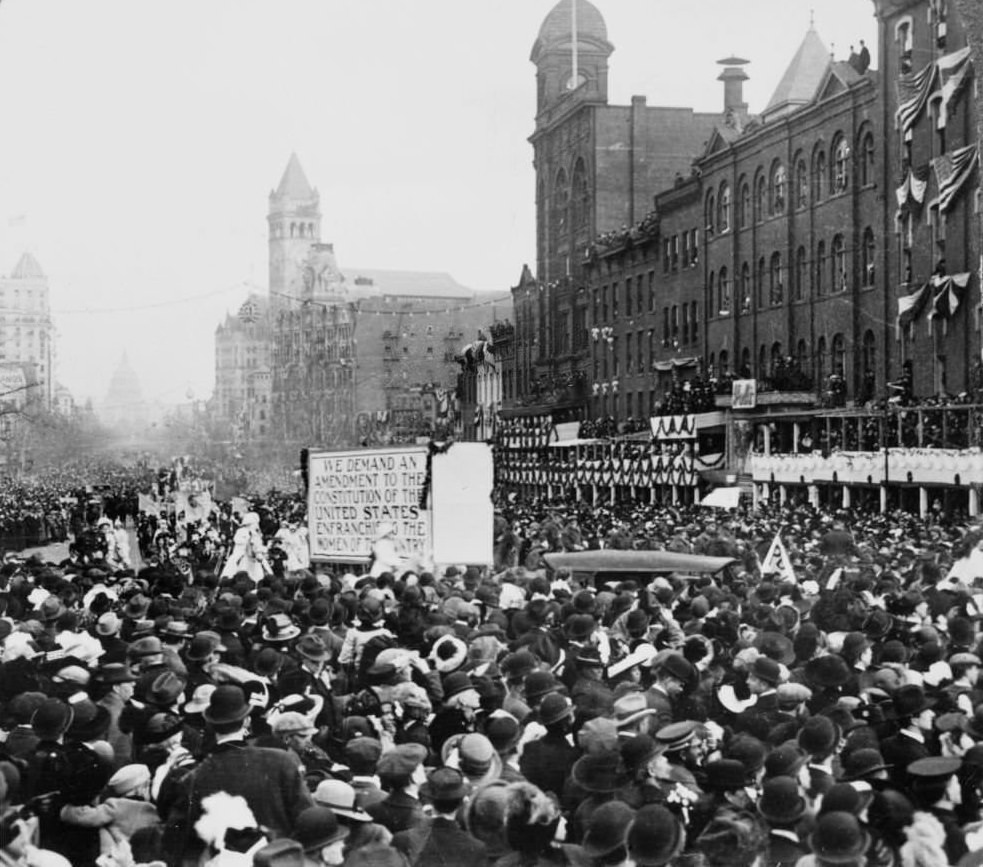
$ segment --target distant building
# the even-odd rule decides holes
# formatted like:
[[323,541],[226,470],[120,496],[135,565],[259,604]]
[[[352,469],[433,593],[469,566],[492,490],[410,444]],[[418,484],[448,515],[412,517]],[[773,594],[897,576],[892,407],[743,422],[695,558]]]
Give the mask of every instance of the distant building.
[[149,407],[143,396],[142,389],[136,373],[130,363],[125,351],[112,377],[104,400],[97,413],[102,423],[117,432],[126,433],[135,433],[146,428],[149,422]]
[[267,436],[271,430],[266,417],[269,405],[271,372],[270,368],[271,330],[268,298],[253,292],[234,315],[227,315],[224,322],[215,329],[215,362],[216,380],[212,403],[212,412],[228,432],[230,440]]
[[67,417],[74,416],[78,408],[70,391],[60,383],[56,383],[53,408],[56,413],[62,416]]
[[371,412],[393,408],[400,393],[424,387],[438,394],[455,391],[460,368],[456,359],[464,347],[487,322],[508,315],[510,301],[507,293],[476,293],[458,283],[448,274],[441,272],[412,272],[346,268],[356,308],[357,365],[356,372],[357,412]]
[[33,396],[46,409],[52,409],[55,390],[54,370],[55,360],[54,325],[51,318],[48,280],[34,256],[26,251],[20,258],[10,276],[0,278],[0,363],[26,363],[34,366],[36,373],[31,377]]
[[365,439],[367,431],[393,437],[390,419],[401,417],[408,427],[418,411],[445,425],[452,410],[458,367],[455,359],[469,335],[490,319],[505,315],[509,294],[483,295],[460,285],[448,273],[339,268],[332,245],[321,241],[320,195],[309,183],[296,155],[292,154],[277,188],[269,194],[269,296],[251,295],[235,317],[230,315],[216,330],[216,385],[210,411],[233,441],[288,440],[318,446],[340,445]]

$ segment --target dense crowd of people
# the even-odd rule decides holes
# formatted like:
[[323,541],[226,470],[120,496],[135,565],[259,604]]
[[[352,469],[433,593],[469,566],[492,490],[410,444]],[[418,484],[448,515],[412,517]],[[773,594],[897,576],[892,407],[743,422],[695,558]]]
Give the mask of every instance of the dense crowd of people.
[[[376,562],[355,568],[310,563],[306,555],[304,502],[295,493],[219,502],[206,513],[105,514],[105,504],[124,485],[104,489],[99,514],[86,514],[62,562],[6,556],[0,576],[0,864],[16,865],[344,864],[377,867],[576,865],[976,865],[983,855],[983,689],[980,685],[983,530],[955,516],[826,512],[801,504],[734,511],[631,505],[603,508],[497,499],[493,562],[410,569],[382,556],[393,528],[380,526]],[[550,554],[603,548],[727,557],[683,574],[590,575],[550,566]],[[139,494],[162,493],[183,479],[147,468]],[[78,484],[68,476],[43,483],[55,504]]]

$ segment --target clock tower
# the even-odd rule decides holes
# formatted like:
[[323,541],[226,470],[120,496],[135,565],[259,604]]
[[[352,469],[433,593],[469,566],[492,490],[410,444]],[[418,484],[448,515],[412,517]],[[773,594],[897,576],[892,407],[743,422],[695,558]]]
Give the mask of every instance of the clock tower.
[[304,291],[303,267],[312,247],[320,242],[321,228],[321,215],[319,207],[319,192],[311,187],[295,153],[290,158],[277,190],[270,192],[268,217],[269,271],[269,289],[271,306],[275,308],[289,304],[289,298],[300,298]]

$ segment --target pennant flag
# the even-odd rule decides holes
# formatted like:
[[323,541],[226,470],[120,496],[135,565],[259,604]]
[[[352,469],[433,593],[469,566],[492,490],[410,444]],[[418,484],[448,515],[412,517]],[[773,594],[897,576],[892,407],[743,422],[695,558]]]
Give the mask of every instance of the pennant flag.
[[791,560],[779,533],[777,533],[762,563],[761,570],[761,575],[778,574],[782,580],[788,580],[798,583],[791,564]]
[[912,293],[898,298],[898,311],[896,323],[897,338],[900,339],[902,330],[919,316],[929,296],[930,283],[926,283]]
[[905,133],[913,126],[928,100],[937,70],[935,63],[930,63],[917,73],[902,75],[899,80],[899,106],[895,115],[899,126]]
[[941,57],[936,63],[941,84],[942,102],[942,115],[939,122],[943,124],[947,123],[947,114],[948,108],[958,94],[968,78],[972,65],[970,58],[970,49],[968,46],[958,51]]
[[933,318],[940,317],[949,318],[956,313],[960,305],[963,292],[970,279],[970,271],[960,274],[942,277],[937,279],[933,277],[933,282],[939,290],[934,296],[932,309],[928,317]]
[[940,211],[946,211],[950,207],[964,184],[978,164],[979,153],[977,144],[972,144],[932,160],[932,166],[935,172],[939,192],[938,200]]

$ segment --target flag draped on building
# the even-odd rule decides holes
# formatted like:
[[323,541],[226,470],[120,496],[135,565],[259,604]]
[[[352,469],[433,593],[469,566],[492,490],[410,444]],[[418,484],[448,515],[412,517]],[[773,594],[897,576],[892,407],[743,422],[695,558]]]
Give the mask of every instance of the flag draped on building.
[[949,318],[955,315],[960,305],[963,293],[971,276],[970,271],[954,275],[936,276],[932,278],[933,294],[933,303],[929,317],[934,318],[938,317]]
[[795,574],[791,563],[791,559],[779,533],[777,533],[761,565],[761,575],[778,574],[783,581],[787,580],[797,582]]
[[927,103],[935,79],[937,68],[933,61],[927,65],[919,72],[900,76],[898,84],[899,94],[899,106],[896,113],[898,125],[902,131],[908,132],[916,121]]
[[898,298],[898,312],[896,322],[897,340],[901,337],[902,330],[919,316],[930,294],[931,283],[927,282],[911,293]]
[[978,144],[971,144],[934,159],[932,161],[938,187],[938,202],[940,211],[946,211],[952,204],[967,180],[978,166],[979,158]]
[[942,98],[941,114],[939,120],[939,124],[945,124],[947,120],[948,109],[969,77],[972,66],[970,55],[971,48],[967,46],[959,51],[948,54],[938,59],[937,67]]
[[929,166],[925,165],[915,168],[910,168],[902,184],[896,190],[896,195],[898,206],[898,217],[909,211],[918,212],[923,204],[928,182]]

